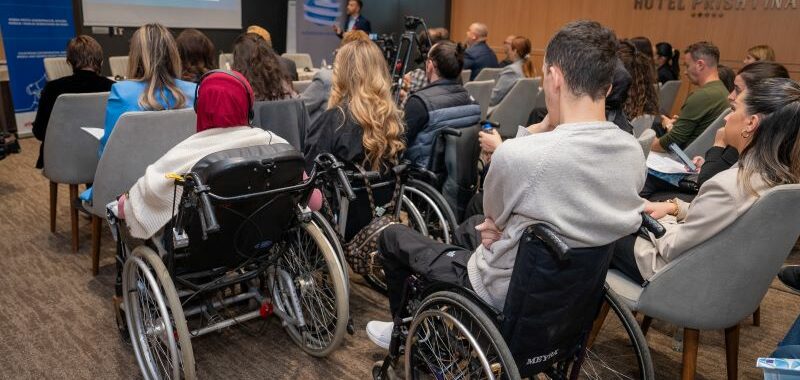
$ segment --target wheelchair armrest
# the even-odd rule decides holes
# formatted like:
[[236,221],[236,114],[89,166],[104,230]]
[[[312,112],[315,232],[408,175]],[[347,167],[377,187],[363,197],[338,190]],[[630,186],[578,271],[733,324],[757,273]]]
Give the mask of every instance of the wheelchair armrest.
[[558,235],[553,229],[545,224],[539,223],[531,226],[530,231],[545,244],[552,253],[555,254],[560,261],[565,261],[569,259],[569,247]]
[[667,232],[663,225],[660,224],[660,222],[645,212],[642,212],[642,225],[639,230],[646,235],[648,231],[652,233],[656,238],[660,238]]
[[460,130],[452,128],[441,128],[439,132],[440,135],[449,135],[459,137],[463,134]]

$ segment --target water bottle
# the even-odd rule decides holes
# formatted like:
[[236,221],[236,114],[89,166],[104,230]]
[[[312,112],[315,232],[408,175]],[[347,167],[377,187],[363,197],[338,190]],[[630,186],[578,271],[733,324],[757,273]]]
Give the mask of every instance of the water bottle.
[[321,65],[320,68],[323,69],[327,68],[327,63],[326,59],[323,58],[321,61]]
[[673,351],[678,352],[682,352],[683,348],[683,328],[681,327],[677,327],[674,334],[673,339]]
[[494,128],[492,124],[488,122],[484,122],[482,125],[482,131],[486,133],[494,133]]

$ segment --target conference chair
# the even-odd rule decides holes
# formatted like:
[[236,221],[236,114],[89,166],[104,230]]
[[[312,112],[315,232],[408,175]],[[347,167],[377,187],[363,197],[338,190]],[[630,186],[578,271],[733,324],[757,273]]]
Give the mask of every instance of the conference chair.
[[725,330],[727,369],[727,379],[737,379],[738,373],[739,322],[757,310],[772,281],[790,252],[800,233],[800,184],[778,186],[764,193],[751,208],[730,226],[711,238],[688,251],[654,275],[644,287],[615,270],[610,270],[606,279],[609,286],[634,310],[640,312],[649,318],[659,319],[684,327],[682,379],[693,379],[696,372],[699,330]]
[[491,100],[491,95],[495,82],[494,80],[487,80],[485,81],[471,81],[464,84],[464,87],[468,92],[478,103],[481,109],[481,120],[485,119]]
[[638,137],[646,130],[651,128],[653,124],[655,119],[655,115],[640,115],[632,120],[631,123],[633,127],[633,132],[634,136]]
[[144,175],[146,168],[165,154],[168,150],[196,132],[196,115],[193,109],[134,112],[124,113],[119,119],[108,140],[103,154],[98,163],[94,178],[93,197],[91,204],[84,203],[84,208],[92,214],[92,274],[97,275],[99,267],[100,241],[102,224],[106,217],[106,205],[123,193],[127,192],[140,177]]
[[304,80],[300,81],[293,81],[293,87],[295,91],[299,94],[305,91],[305,89],[309,87],[312,82],[312,80]]
[[473,81],[497,80],[503,68],[483,68],[476,76]]
[[295,62],[297,69],[310,68],[314,68],[311,56],[306,53],[285,53],[281,55],[281,56],[291,60]]
[[48,58],[44,58],[44,64],[47,80],[50,81],[64,77],[69,76],[73,74],[72,68],[66,60],[66,57],[50,57]]
[[506,138],[515,136],[517,132],[517,127],[521,125],[526,126],[530,114],[533,109],[536,97],[540,91],[539,87],[541,82],[540,78],[523,78],[518,80],[505,97],[494,109],[492,113],[489,117],[489,120],[499,124],[499,133]]
[[469,81],[470,83],[471,70],[462,70],[461,74],[461,78],[462,84],[467,84]]
[[674,80],[665,82],[661,86],[659,92],[659,96],[660,112],[665,115],[670,115],[672,109],[680,88],[681,86],[681,80]]
[[233,64],[233,54],[231,53],[221,53],[219,54],[218,63],[218,68],[226,70],[230,70]]
[[690,159],[696,156],[705,156],[705,153],[713,146],[716,134],[719,129],[725,125],[725,118],[731,111],[730,109],[726,109],[693,141],[686,147],[685,152]]
[[126,77],[128,72],[128,56],[113,56],[109,58],[109,65],[112,77]]
[[655,131],[651,129],[646,129],[642,134],[637,137],[637,139],[641,146],[644,154],[645,158],[647,158],[651,150],[652,143],[656,137]]
[[255,114],[254,125],[266,130],[273,132],[284,139],[301,152],[303,151],[306,131],[310,126],[310,119],[302,99],[287,99],[285,100],[256,102],[254,108]]
[[76,204],[78,197],[78,185],[92,183],[98,161],[97,153],[99,140],[80,128],[84,127],[103,128],[106,104],[109,92],[101,93],[71,94],[60,95],[54,104],[48,124],[47,135],[44,144],[44,164],[43,175],[50,181],[50,231],[55,232],[58,183],[68,184],[69,188],[72,252],[77,253],[79,244],[78,231],[78,209]]

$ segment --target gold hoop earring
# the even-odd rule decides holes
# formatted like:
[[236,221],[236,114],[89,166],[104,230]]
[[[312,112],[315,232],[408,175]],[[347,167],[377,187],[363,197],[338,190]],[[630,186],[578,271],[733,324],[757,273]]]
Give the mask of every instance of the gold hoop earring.
[[746,139],[750,138],[752,134],[747,132],[743,130],[741,132],[741,137],[745,139]]

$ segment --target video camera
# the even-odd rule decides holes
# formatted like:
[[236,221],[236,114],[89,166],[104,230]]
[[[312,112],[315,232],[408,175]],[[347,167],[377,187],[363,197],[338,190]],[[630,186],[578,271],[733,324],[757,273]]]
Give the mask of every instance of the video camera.
[[383,52],[388,64],[392,82],[392,90],[395,96],[395,100],[399,102],[400,89],[403,87],[404,75],[412,68],[410,64],[413,63],[416,65],[423,63],[427,59],[427,55],[431,47],[431,42],[427,26],[423,18],[412,16],[405,16],[404,23],[404,31],[398,42],[395,42],[393,35],[381,35],[373,34],[369,37],[376,42]]

